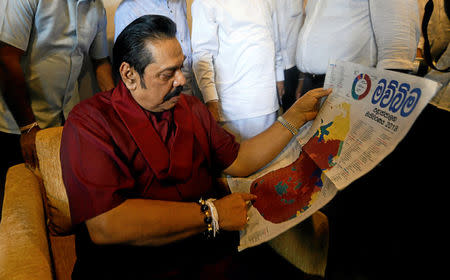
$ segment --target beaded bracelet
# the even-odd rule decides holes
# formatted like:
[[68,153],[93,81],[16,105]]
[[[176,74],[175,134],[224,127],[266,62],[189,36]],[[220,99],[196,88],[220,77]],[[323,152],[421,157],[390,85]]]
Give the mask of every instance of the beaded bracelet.
[[205,231],[205,236],[209,239],[213,238],[215,235],[215,233],[212,225],[213,221],[213,219],[211,215],[211,211],[209,207],[206,203],[206,201],[201,198],[200,198],[198,202],[200,204],[200,208],[201,212],[205,214],[205,216],[204,221],[207,226],[207,231]]

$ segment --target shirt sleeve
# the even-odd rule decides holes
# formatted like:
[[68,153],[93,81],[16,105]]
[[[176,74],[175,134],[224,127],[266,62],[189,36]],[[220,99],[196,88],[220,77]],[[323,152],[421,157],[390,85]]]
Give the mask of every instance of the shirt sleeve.
[[108,57],[108,52],[107,31],[106,29],[107,25],[107,18],[105,9],[102,6],[102,15],[98,23],[98,31],[91,45],[90,50],[90,54],[93,59],[100,59]]
[[76,225],[110,210],[125,201],[124,192],[134,187],[135,182],[127,166],[117,153],[117,149],[112,141],[113,137],[107,133],[108,123],[100,117],[92,117],[92,115],[79,113],[76,106],[67,120],[63,130],[60,154],[62,174],[69,201],[72,223]]
[[378,61],[377,67],[385,69],[395,69],[412,70],[415,68],[413,63],[417,50],[418,43],[420,35],[418,5],[417,0],[403,0],[389,1],[369,0],[370,8],[370,15],[376,40]]
[[276,3],[272,1],[271,5],[272,13],[272,21],[274,38],[275,48],[275,65],[276,81],[283,81],[284,79],[284,66],[282,52],[281,35],[279,31],[278,17]]
[[33,26],[35,14],[39,0],[0,0],[4,3],[0,4],[5,9],[0,12],[4,15],[0,15],[0,41],[1,41],[19,49],[26,51],[28,47],[29,40]]
[[144,14],[144,11],[140,12],[132,6],[131,6],[130,2],[126,1],[122,1],[117,8],[115,12],[114,19],[114,26],[115,30],[114,41],[115,42],[117,38],[120,34],[125,28],[127,26],[136,19],[140,17],[140,16]]
[[211,1],[195,0],[191,7],[192,19],[192,40],[191,40],[193,52],[193,70],[200,90],[201,90],[203,97],[205,103],[212,100],[217,100],[218,96],[215,84],[215,74],[214,70],[213,57],[217,56],[219,48],[218,29],[218,25],[216,19],[216,11],[213,7],[214,4]]

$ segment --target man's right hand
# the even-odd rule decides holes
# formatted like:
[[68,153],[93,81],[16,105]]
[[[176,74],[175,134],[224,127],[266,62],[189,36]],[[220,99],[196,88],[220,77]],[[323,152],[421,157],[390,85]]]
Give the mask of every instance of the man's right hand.
[[216,121],[219,122],[221,119],[221,112],[220,105],[218,101],[218,100],[207,101],[206,105],[208,109],[213,116]]
[[242,230],[247,223],[248,222],[247,215],[248,206],[247,202],[253,200],[257,198],[255,195],[247,193],[233,193],[220,199],[213,202],[217,210],[219,218],[219,227],[224,230],[231,231]]
[[26,131],[21,134],[20,141],[21,149],[23,158],[27,167],[30,167],[34,169],[38,167],[38,160],[36,151],[36,147],[35,143],[36,139],[36,133],[40,130],[41,130],[38,126],[34,126],[29,132]]
[[[32,108],[24,74],[20,62],[25,51],[4,43],[0,42],[0,66],[2,74],[0,78],[3,87],[2,90],[4,100],[17,123],[21,127],[26,126],[34,122],[35,118]],[[25,130],[21,135],[20,142],[23,158],[28,167],[37,168],[37,161],[35,143],[35,136],[37,131],[41,129],[36,126],[29,130]]]

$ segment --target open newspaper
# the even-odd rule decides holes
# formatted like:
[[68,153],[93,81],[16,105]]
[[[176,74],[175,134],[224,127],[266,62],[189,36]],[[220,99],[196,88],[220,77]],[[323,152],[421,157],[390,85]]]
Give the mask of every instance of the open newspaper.
[[367,173],[391,153],[407,133],[418,116],[440,87],[439,83],[426,79],[396,72],[377,69],[342,61],[337,61],[330,64],[325,79],[325,88],[333,88],[333,92],[323,103],[319,113],[314,121],[307,123],[278,156],[268,165],[251,176],[244,178],[227,178],[232,192],[246,192],[255,194],[259,197],[248,210],[249,222],[245,229],[241,231],[239,251],[257,245],[273,238],[309,217],[330,201],[338,191],[343,189],[355,180]]

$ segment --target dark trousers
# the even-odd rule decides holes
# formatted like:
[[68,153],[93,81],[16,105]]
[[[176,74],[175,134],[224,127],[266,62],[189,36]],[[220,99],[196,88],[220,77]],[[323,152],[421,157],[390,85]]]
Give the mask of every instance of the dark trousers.
[[292,69],[285,70],[285,93],[282,99],[283,110],[285,111],[290,108],[296,100],[296,93],[299,89],[299,97],[303,96],[307,92],[313,89],[323,87],[325,75],[318,75],[314,74],[304,73],[300,71],[295,67],[291,68]]
[[283,111],[285,111],[289,109],[296,100],[296,90],[298,85],[300,72],[297,68],[296,66],[293,67],[289,69],[285,70],[284,71],[284,88],[285,92],[282,98],[282,105]]
[[303,96],[305,93],[313,89],[319,88],[323,87],[325,78],[325,74],[312,74],[300,72],[299,77],[299,85],[298,85],[300,92],[299,97]]
[[0,219],[1,221],[1,216],[3,200],[5,187],[6,175],[8,168],[12,166],[23,162],[21,151],[20,142],[20,135],[5,133],[0,131],[0,142],[2,146],[2,150],[0,160]]
[[77,228],[76,237],[77,260],[72,275],[72,279],[157,279],[174,280],[189,279],[208,280],[212,279],[217,280],[277,279],[285,278],[302,280],[307,279],[312,279],[275,252],[269,245],[263,244],[237,253],[237,248],[239,236],[237,232],[222,231],[214,240],[206,240],[200,235],[195,236],[173,243],[158,247],[134,246],[117,244],[113,245],[96,245],[91,241],[86,225],[82,224]]

